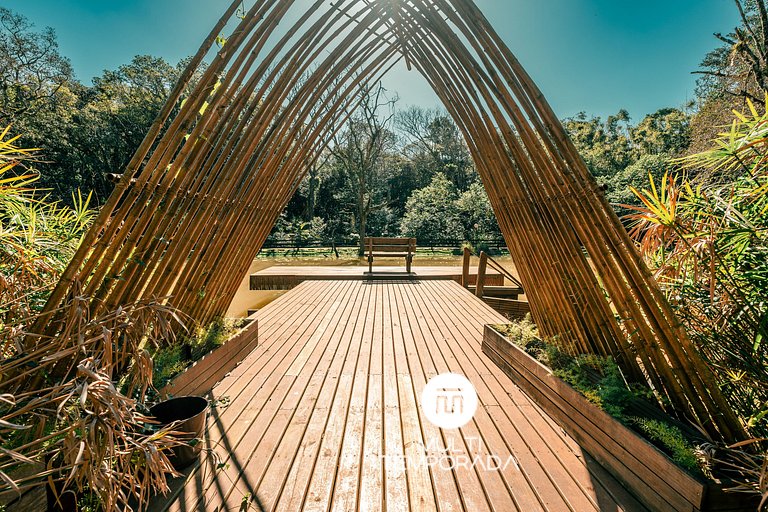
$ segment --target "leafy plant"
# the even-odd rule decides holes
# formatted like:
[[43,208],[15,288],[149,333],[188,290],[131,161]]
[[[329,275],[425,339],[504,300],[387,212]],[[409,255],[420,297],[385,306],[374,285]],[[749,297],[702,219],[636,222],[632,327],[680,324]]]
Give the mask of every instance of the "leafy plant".
[[719,134],[712,149],[677,160],[685,172],[665,176],[660,184],[651,179],[649,188],[635,193],[643,203],[642,207],[628,207],[635,212],[628,217],[634,222],[632,233],[647,264],[654,272],[681,320],[691,334],[692,339],[713,370],[719,385],[747,428],[757,438],[728,447],[717,447],[721,465],[735,470],[736,490],[762,494],[763,506],[768,498],[768,455],[765,449],[768,430],[768,312],[766,298],[768,292],[768,114],[762,113],[748,100],[749,114],[738,113],[726,132]]
[[[568,383],[583,394],[586,398],[612,416],[621,419],[627,406],[633,398],[633,394],[623,377],[618,367],[612,359],[593,355],[584,355],[573,358],[563,356],[553,345],[548,350],[548,359],[556,363],[553,368],[553,373]],[[557,357],[551,354],[557,352]]]
[[[167,428],[156,433],[139,405],[152,380],[152,362],[146,348],[170,343],[181,319],[171,307],[155,302],[130,304],[94,317],[89,316],[86,296],[73,297],[60,313],[55,337],[40,337],[25,328],[37,317],[5,325],[0,340],[5,357],[0,364],[0,372],[4,377],[0,385],[0,439],[5,449],[0,454],[0,478],[5,482],[4,489],[17,492],[55,480],[61,481],[64,488],[82,492],[90,491],[96,494],[105,510],[128,510],[130,498],[136,499],[141,509],[145,506],[151,492],[167,492],[166,475],[176,475],[167,457],[168,450],[178,443]],[[21,465],[34,463],[46,465],[34,475],[18,479],[13,477]],[[114,382],[123,374],[129,375],[127,393],[121,393]]]
[[[84,196],[78,191],[73,194],[73,208],[57,202],[49,202],[47,196],[41,197],[33,187],[39,176],[27,166],[34,161],[35,150],[22,149],[16,145],[18,138],[9,136],[9,127],[0,132],[0,305],[0,319],[7,321],[11,318],[30,315],[41,308],[47,296],[47,290],[59,277],[79,245],[82,235],[94,216],[94,212],[89,208],[91,195]],[[22,168],[23,172],[16,172],[16,168]]]
[[628,420],[638,427],[644,434],[649,439],[660,445],[671,457],[677,464],[691,472],[696,473],[701,473],[699,462],[696,451],[692,445],[685,437],[679,428],[659,420],[636,417],[632,417]]
[[236,330],[236,320],[218,319],[205,328],[199,328],[193,333],[189,335],[182,335],[177,343],[157,348],[152,355],[153,365],[153,387],[158,390],[165,386],[170,380],[183,371],[195,361],[200,359],[212,350],[222,345]]
[[[768,296],[768,166],[768,116],[762,114],[750,103],[750,115],[738,114],[727,132],[720,134],[713,149],[678,160],[685,172],[674,175],[665,175],[659,183],[651,178],[648,189],[634,191],[644,206],[625,206],[634,212],[627,218],[633,222],[632,233],[645,260],[666,292],[678,315],[712,368],[724,393],[740,415],[745,425],[757,436],[768,436],[766,417],[768,397],[768,319],[765,296]],[[706,181],[692,179],[689,175],[706,177]]]
[[[12,501],[22,490],[60,482],[59,488],[95,498],[104,511],[130,510],[132,502],[144,509],[152,492],[167,492],[167,476],[176,474],[166,455],[178,442],[168,428],[157,431],[142,411],[141,402],[152,382],[152,360],[148,352],[173,343],[173,333],[184,327],[177,311],[161,300],[126,304],[114,310],[91,315],[89,297],[77,292],[47,319],[52,335],[44,337],[31,329],[38,319],[40,307],[80,242],[84,230],[90,222],[89,197],[74,196],[74,209],[39,198],[31,187],[37,177],[29,171],[14,173],[31,159],[33,152],[19,148],[7,129],[0,133],[0,305],[0,376],[0,503]],[[125,377],[126,393],[122,393],[115,383],[121,377]],[[20,471],[30,464],[36,471]]]
[[707,460],[709,467],[718,466],[728,473],[733,484],[730,490],[734,492],[743,492],[756,494],[762,498],[756,510],[764,511],[768,505],[768,452],[752,449],[752,448],[768,442],[768,439],[753,439],[723,448],[710,446],[703,450],[703,455]]
[[549,367],[555,374],[573,387],[590,401],[613,416],[621,419],[625,409],[635,394],[647,398],[647,392],[638,387],[630,387],[623,377],[619,368],[612,359],[594,355],[583,355],[574,357],[562,351],[553,343],[546,343],[539,336],[538,330],[528,313],[522,320],[493,326],[498,331],[522,348],[530,355]]
[[655,442],[679,464],[689,470],[699,472],[699,462],[692,444],[677,427],[658,420],[626,415],[634,400],[650,398],[651,391],[639,385],[631,385],[626,382],[619,368],[611,358],[588,354],[574,357],[562,351],[553,343],[547,343],[539,337],[537,329],[527,314],[523,320],[493,327],[538,360],[549,367],[556,376],[562,379],[580,393],[589,401],[623,423],[636,428],[650,440]]
[[505,324],[501,324],[493,325],[493,328],[511,340],[512,342],[521,347],[534,357],[539,359],[547,345],[540,337],[538,329],[532,320],[530,314],[526,314],[523,319]]

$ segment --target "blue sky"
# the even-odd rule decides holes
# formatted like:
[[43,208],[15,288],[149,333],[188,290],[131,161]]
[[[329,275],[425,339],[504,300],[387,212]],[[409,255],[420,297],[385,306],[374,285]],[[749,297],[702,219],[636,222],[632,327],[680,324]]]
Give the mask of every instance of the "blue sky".
[[[475,0],[497,30],[543,90],[558,115],[564,117],[583,112],[604,116],[626,107],[635,121],[661,107],[682,105],[693,96],[695,77],[689,73],[696,69],[704,54],[717,45],[713,32],[729,32],[737,23],[737,14],[732,3],[724,0],[645,0],[637,2],[622,0]],[[52,26],[58,34],[62,53],[70,58],[79,78],[86,83],[106,69],[114,69],[138,54],[160,55],[173,63],[195,52],[230,0],[3,0],[2,5],[25,15],[39,27]],[[436,105],[438,101],[423,80],[401,67],[392,71],[385,83],[386,88],[399,92],[401,106],[412,104]]]

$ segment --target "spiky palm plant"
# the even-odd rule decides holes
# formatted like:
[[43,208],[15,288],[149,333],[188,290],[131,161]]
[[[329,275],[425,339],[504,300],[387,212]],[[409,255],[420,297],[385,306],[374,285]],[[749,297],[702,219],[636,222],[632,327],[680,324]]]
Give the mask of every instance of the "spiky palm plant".
[[[768,437],[768,114],[762,114],[750,103],[750,114],[738,114],[728,130],[720,134],[711,150],[677,160],[679,171],[656,184],[651,177],[649,189],[633,191],[642,202],[642,207],[624,206],[634,211],[628,217],[634,223],[631,232],[643,256],[666,292],[678,315],[686,326],[718,378],[718,383],[739,414],[748,430],[761,439]],[[762,477],[753,479],[744,486],[768,495],[768,479],[764,454],[741,457],[762,467]],[[746,474],[759,475],[752,467]],[[766,444],[751,443],[752,448]]]

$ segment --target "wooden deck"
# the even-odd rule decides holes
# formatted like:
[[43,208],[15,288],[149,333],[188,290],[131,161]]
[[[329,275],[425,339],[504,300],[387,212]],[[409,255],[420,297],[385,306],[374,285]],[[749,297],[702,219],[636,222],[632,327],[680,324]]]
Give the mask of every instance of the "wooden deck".
[[[453,281],[336,281],[307,281],[258,312],[260,345],[211,392],[218,401],[208,421],[207,442],[211,455],[192,471],[175,495],[154,502],[153,510],[191,511],[260,510],[259,503],[267,510],[404,511],[535,511],[644,510],[507,378],[481,351],[483,324],[503,322],[503,318]],[[463,373],[478,391],[480,404],[473,420],[460,430],[441,430],[426,421],[419,407],[421,393],[429,377],[446,372]]]
[[[453,266],[429,266],[413,267],[411,274],[406,273],[404,265],[392,266],[374,265],[372,274],[368,274],[368,266],[285,266],[277,265],[258,271],[250,276],[250,290],[289,290],[307,280],[361,280],[365,279],[384,280],[402,279],[436,280],[453,280],[457,282],[461,282],[462,268]],[[486,275],[486,284],[490,286],[500,286],[504,284],[504,279],[502,275],[490,270]],[[473,269],[474,273],[470,273],[470,284],[474,284],[477,278],[476,269]]]

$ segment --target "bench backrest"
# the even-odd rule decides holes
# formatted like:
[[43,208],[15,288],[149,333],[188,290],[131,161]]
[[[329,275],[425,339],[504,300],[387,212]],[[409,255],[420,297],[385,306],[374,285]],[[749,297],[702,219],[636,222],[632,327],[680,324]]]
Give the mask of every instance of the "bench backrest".
[[377,237],[366,237],[364,241],[367,252],[392,252],[403,253],[401,252],[415,253],[416,247],[416,238],[399,238]]

